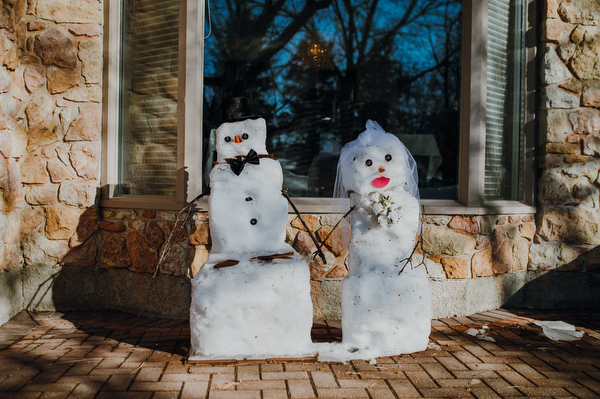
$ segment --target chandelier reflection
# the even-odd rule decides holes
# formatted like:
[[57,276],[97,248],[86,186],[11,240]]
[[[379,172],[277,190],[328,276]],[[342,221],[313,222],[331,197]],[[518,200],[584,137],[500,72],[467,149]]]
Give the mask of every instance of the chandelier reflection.
[[321,39],[317,37],[312,37],[310,40],[301,42],[299,46],[299,51],[295,59],[303,66],[309,69],[333,69],[334,67],[332,49],[332,45],[323,43]]

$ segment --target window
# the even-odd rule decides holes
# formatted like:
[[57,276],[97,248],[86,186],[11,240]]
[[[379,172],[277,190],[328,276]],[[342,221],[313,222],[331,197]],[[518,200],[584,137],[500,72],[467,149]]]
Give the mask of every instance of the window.
[[178,209],[201,193],[202,139],[200,125],[201,115],[202,71],[201,30],[204,9],[198,2],[178,0],[113,0],[107,2],[105,24],[108,52],[105,57],[104,96],[103,188],[102,205],[118,207],[161,209]]
[[172,196],[176,194],[177,144],[179,32],[179,0],[149,0],[135,1],[129,0],[124,2],[122,17],[122,27],[121,74],[119,106],[119,147],[121,154],[119,158],[119,183],[116,187],[117,193],[139,195],[161,195]]
[[[527,8],[531,2],[515,0],[491,0],[484,2],[471,1],[465,3],[465,20],[472,21],[464,33],[463,44],[463,76],[470,77],[462,80],[463,97],[463,109],[461,113],[461,146],[459,188],[459,202],[472,208],[486,206],[491,209],[507,205],[506,200],[519,201],[533,205],[533,155],[534,115],[526,110],[525,104],[532,108],[535,87],[531,87],[535,79],[535,67],[529,68],[525,74],[525,64],[532,64],[535,57],[535,43],[525,44],[525,35],[527,30],[535,31],[536,26],[526,26],[526,21],[535,21],[535,17],[525,18]],[[508,207],[506,211],[535,211],[532,207]],[[485,14],[488,18],[479,18]]]
[[351,0],[225,1],[211,0],[198,5],[182,0],[111,0],[111,21],[121,24],[109,29],[110,44],[107,130],[106,203],[151,201],[183,203],[206,188],[214,151],[214,129],[222,122],[224,105],[236,95],[250,98],[255,112],[268,120],[267,148],[284,167],[284,185],[307,211],[328,210],[339,149],[362,131],[367,119],[372,119],[399,136],[413,154],[419,166],[421,196],[429,206],[480,207],[488,200],[524,200],[525,148],[530,141],[524,129],[524,2],[516,0],[463,1],[455,0],[419,0],[389,1]]
[[522,198],[522,162],[524,111],[524,3],[516,0],[488,0],[488,34],[487,67],[486,124],[486,138],[484,195],[486,199],[497,200],[517,200]]
[[250,98],[257,113],[264,115],[269,127],[267,148],[282,164],[284,171],[284,185],[294,197],[331,197],[339,153],[343,145],[357,137],[368,119],[373,119],[387,130],[398,135],[415,157],[419,165],[421,194],[425,197],[457,199],[457,160],[459,125],[461,29],[462,23],[461,2],[457,0],[434,0],[380,1],[362,0],[340,1],[288,1],[282,4],[267,1],[251,2],[239,0],[230,2],[210,1],[210,34],[205,40],[204,124],[207,132],[221,122],[223,105],[232,97],[242,96]]

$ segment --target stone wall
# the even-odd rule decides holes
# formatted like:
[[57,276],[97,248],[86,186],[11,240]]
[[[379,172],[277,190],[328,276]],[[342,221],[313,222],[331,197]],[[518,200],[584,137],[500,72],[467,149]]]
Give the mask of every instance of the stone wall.
[[[182,283],[194,276],[203,265],[210,251],[211,246],[208,215],[204,212],[192,213],[188,219],[181,213],[145,210],[105,209],[99,213],[94,209],[89,209],[81,214],[75,234],[83,244],[70,248],[60,261],[61,268],[58,272],[58,284],[35,301],[50,307],[59,299],[61,309],[75,309],[88,306],[106,306],[130,310],[135,302],[141,305],[136,312],[164,314],[163,306],[174,312],[165,314],[175,317],[186,316],[189,303],[189,286],[181,287]],[[535,232],[534,216],[528,214],[503,216],[424,216],[422,245],[417,248],[412,263],[426,270],[438,293],[434,301],[435,316],[445,316],[501,306],[508,297],[522,287],[523,275],[527,270],[529,251]],[[315,318],[339,319],[341,315],[340,291],[342,278],[347,275],[346,256],[337,240],[331,238],[331,215],[303,215],[306,227],[296,215],[290,215],[286,241],[304,257],[311,272],[311,283]],[[113,291],[122,284],[125,290],[139,275],[138,283],[147,288],[137,296],[118,304],[113,301],[84,299],[86,295],[98,296],[93,292],[86,292],[75,295],[66,278],[98,281],[100,275],[114,282],[116,274],[121,277]],[[148,298],[162,290],[171,291],[151,282],[160,276],[166,284],[175,284],[177,293],[184,290],[178,306],[175,299],[168,305],[145,307],[144,303],[152,303]],[[322,249],[326,262],[319,257],[311,235],[319,242],[324,242]],[[163,279],[168,276],[176,279]],[[96,281],[95,286],[103,285]]]
[[[441,317],[468,312],[474,312],[501,306],[524,285],[528,269],[530,249],[536,230],[534,214],[513,215],[460,216],[424,215],[422,244],[417,248],[411,264],[424,268],[433,284],[434,294],[434,316]],[[298,218],[293,218],[287,232],[288,242],[305,257],[310,266],[316,317],[329,318],[339,318],[341,314],[339,295],[341,278],[347,274],[344,253],[329,240],[324,245],[326,264],[315,254],[315,246]],[[318,241],[325,239],[331,230],[330,216],[305,215],[304,219]],[[522,298],[518,304],[525,304],[526,299]]]
[[[4,0],[0,8],[0,185],[2,192],[0,202],[0,237],[4,245],[0,247],[0,272],[18,274],[21,268],[33,267],[52,268],[71,250],[86,242],[76,230],[81,215],[96,204],[96,196],[99,180],[101,142],[102,58],[103,47],[102,30],[102,2],[95,0],[68,1],[46,0]],[[18,312],[18,303],[10,301]]]
[[543,52],[541,74],[540,125],[541,175],[539,179],[539,205],[538,228],[531,251],[530,270],[556,270],[586,272],[596,272],[600,271],[600,214],[599,192],[600,148],[600,38],[600,3],[593,0],[548,0],[546,4],[541,44]]
[[[0,324],[22,309],[85,309],[106,307],[140,313],[185,318],[189,307],[189,279],[203,266],[210,249],[209,222],[206,212],[193,213],[187,223],[180,223],[176,212],[124,209],[98,209],[98,195],[101,154],[102,55],[103,51],[102,0],[4,0],[0,12],[0,214]],[[539,131],[540,166],[538,214],[454,215],[425,215],[422,247],[417,250],[413,264],[423,263],[433,284],[436,316],[465,314],[500,306],[600,306],[600,231],[600,71],[600,4],[594,0],[549,0],[544,4],[545,21],[542,27]],[[314,254],[315,247],[307,231],[296,216],[290,214],[286,240],[304,256],[311,271],[315,317],[340,318],[340,282],[348,272],[342,252],[333,240],[324,242],[325,263]],[[322,242],[332,229],[329,215],[304,215],[309,230]]]

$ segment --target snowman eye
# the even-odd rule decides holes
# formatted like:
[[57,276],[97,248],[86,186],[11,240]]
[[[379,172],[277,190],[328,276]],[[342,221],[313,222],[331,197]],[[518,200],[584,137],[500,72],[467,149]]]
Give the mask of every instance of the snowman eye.
[[246,140],[247,138],[248,140],[248,135],[247,133],[243,133],[242,135],[242,139]]
[[369,167],[372,165],[372,160],[368,159],[365,161],[365,165]]
[[390,154],[386,154],[385,156],[385,160],[388,162],[392,160],[392,156]]
[[231,137],[227,136],[224,138],[225,142],[230,142],[231,141]]

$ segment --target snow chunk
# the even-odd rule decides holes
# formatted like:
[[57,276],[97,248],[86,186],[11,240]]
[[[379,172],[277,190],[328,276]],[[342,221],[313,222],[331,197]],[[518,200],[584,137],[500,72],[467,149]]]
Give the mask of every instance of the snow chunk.
[[441,350],[441,347],[437,344],[433,342],[429,342],[427,346],[427,349],[436,350]]
[[487,331],[489,328],[488,326],[484,326],[480,329],[470,328],[466,331],[467,334],[475,337],[479,339],[491,342],[496,342],[495,339],[490,336],[489,335]]
[[534,324],[542,327],[543,334],[550,339],[554,341],[568,341],[579,340],[584,334],[584,332],[576,330],[575,326],[562,321],[535,321]]

